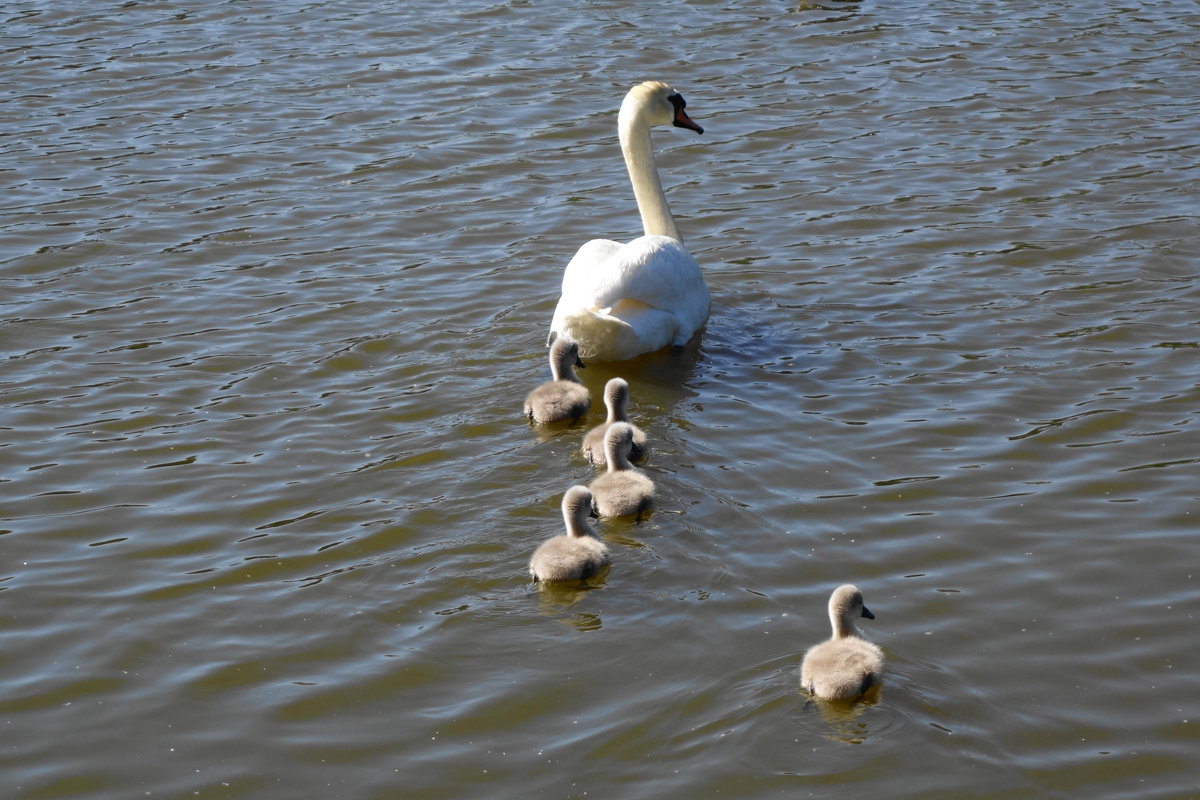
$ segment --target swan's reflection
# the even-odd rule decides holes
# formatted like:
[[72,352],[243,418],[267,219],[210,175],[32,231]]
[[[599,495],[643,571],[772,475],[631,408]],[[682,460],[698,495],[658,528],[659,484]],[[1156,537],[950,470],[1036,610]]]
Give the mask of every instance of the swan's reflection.
[[818,22],[822,23],[846,21],[858,15],[859,9],[859,0],[798,0],[794,13],[800,13],[816,11],[823,11],[842,12],[842,16],[834,17],[824,17],[806,20],[806,22]]
[[547,616],[558,620],[582,632],[601,630],[603,618],[597,613],[571,609],[572,607],[584,599],[590,591],[603,588],[610,567],[606,565],[595,576],[581,580],[542,582],[534,585],[538,595],[539,611]]
[[[538,442],[551,442],[562,436],[579,437],[581,447],[584,435],[595,425],[604,421],[605,409],[602,401],[608,381],[619,377],[628,383],[630,420],[651,435],[650,430],[659,420],[670,419],[686,413],[689,402],[698,395],[692,384],[696,377],[698,364],[702,359],[701,337],[699,335],[682,348],[668,348],[621,362],[592,362],[576,375],[587,388],[594,401],[588,414],[578,420],[545,424],[529,423],[529,427]],[[542,380],[543,372],[531,373],[530,385]],[[652,440],[648,448],[653,451],[655,444]],[[520,413],[519,405],[514,413]]]
[[806,697],[805,712],[816,710],[830,730],[822,735],[831,740],[851,744],[863,744],[869,737],[869,729],[866,721],[858,719],[867,709],[878,704],[882,694],[882,684],[876,684],[860,697],[842,700],[827,700],[814,698],[801,691],[801,696]]

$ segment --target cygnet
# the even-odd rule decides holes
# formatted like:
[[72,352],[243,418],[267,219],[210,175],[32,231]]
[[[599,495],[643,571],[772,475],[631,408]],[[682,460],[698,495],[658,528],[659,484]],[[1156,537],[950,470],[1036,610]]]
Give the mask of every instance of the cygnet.
[[541,544],[532,556],[529,566],[531,576],[534,581],[557,581],[574,580],[591,577],[609,562],[608,548],[596,535],[588,520],[592,507],[592,494],[585,486],[577,485],[571,487],[563,496],[562,509],[567,533],[549,539]]
[[574,373],[572,366],[585,367],[579,356],[578,346],[568,339],[558,336],[550,347],[549,360],[553,379],[538,386],[527,395],[524,406],[525,415],[535,421],[543,423],[579,418],[586,413],[590,405],[590,396],[587,389]]
[[[606,421],[588,431],[583,440],[582,451],[585,457],[592,463],[599,466],[605,465],[606,459],[604,448],[604,435],[611,425],[617,422],[628,422],[627,408],[630,395],[628,383],[622,378],[612,378],[606,383],[604,397],[607,413]],[[631,424],[633,435],[630,457],[631,461],[637,461],[644,457],[646,450],[646,435],[640,428]]]
[[830,597],[828,608],[832,629],[832,638],[813,647],[806,653],[801,666],[801,685],[813,696],[825,699],[847,699],[859,696],[881,680],[883,664],[883,653],[879,647],[865,639],[855,625],[855,620],[860,617],[874,620],[874,615],[864,604],[862,593],[856,586],[848,584],[837,588]]
[[593,496],[594,507],[601,517],[615,517],[638,514],[652,506],[655,487],[650,479],[632,466],[629,459],[633,436],[632,426],[624,422],[617,422],[608,427],[605,437],[605,447],[607,471],[595,479],[589,486]]

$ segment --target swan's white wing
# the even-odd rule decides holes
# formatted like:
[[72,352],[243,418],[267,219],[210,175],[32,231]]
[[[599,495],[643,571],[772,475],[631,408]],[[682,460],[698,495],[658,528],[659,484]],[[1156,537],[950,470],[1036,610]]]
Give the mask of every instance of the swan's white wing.
[[616,241],[596,239],[586,243],[578,250],[565,269],[562,281],[560,307],[565,302],[571,306],[584,307],[592,307],[596,299],[605,289],[608,282],[606,275],[610,265],[615,262],[624,245]]
[[709,296],[699,265],[680,241],[664,236],[642,236],[621,247],[602,270],[596,270],[594,301],[602,307],[614,305],[622,300],[635,301],[657,309],[674,313],[684,312],[688,316],[702,315],[700,322],[707,317]]
[[551,327],[551,333],[567,335],[580,345],[581,356],[608,360],[630,358],[638,354],[685,343],[706,321],[709,309],[709,294],[698,264],[681,242],[665,236],[644,236],[624,245],[606,240],[593,240],[582,246],[565,270],[561,297]]

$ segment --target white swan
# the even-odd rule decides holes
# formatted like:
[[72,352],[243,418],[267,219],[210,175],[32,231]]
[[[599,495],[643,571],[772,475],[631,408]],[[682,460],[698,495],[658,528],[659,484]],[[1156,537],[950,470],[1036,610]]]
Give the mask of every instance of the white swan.
[[864,639],[853,621],[859,616],[874,620],[874,614],[866,608],[861,591],[854,585],[846,584],[837,588],[830,597],[828,608],[833,634],[831,638],[813,647],[806,653],[801,666],[801,685],[811,694],[822,699],[845,699],[858,697],[880,681],[883,667],[883,655],[880,647]]
[[[602,466],[606,464],[605,445],[605,433],[614,422],[628,422],[627,408],[629,399],[629,385],[623,378],[612,378],[605,384],[604,401],[607,411],[606,421],[594,427],[585,434],[581,450],[586,459],[595,465]],[[633,435],[630,459],[636,461],[644,457],[647,449],[647,436],[641,429],[631,424]]]
[[702,133],[703,129],[686,115],[683,97],[665,82],[647,81],[632,88],[625,97],[618,116],[619,137],[645,234],[625,244],[599,238],[583,244],[564,271],[561,296],[551,324],[548,343],[562,336],[578,343],[582,357],[605,361],[627,359],[668,346],[683,346],[706,323],[711,298],[698,264],[685,247],[668,206],[656,169],[651,146],[650,126],[668,123]]
[[585,487],[578,485],[572,487],[563,495],[562,510],[567,533],[547,539],[538,547],[531,559],[529,566],[531,578],[535,581],[550,581],[573,580],[591,577],[609,562],[608,548],[596,535],[588,520],[592,505],[592,495]]

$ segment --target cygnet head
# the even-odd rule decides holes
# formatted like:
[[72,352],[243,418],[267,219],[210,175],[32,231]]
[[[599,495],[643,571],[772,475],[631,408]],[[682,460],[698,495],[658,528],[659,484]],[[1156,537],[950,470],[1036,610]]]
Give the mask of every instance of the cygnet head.
[[608,471],[613,472],[632,468],[629,458],[633,441],[633,431],[631,425],[625,422],[617,422],[610,425],[605,434],[605,452]]
[[846,584],[837,588],[832,594],[829,601],[829,614],[835,638],[860,635],[855,623],[856,619],[860,618],[875,619],[874,615],[865,605],[862,593],[857,587],[851,584]]
[[586,368],[580,357],[578,346],[574,341],[564,337],[556,337],[550,348],[549,359],[554,380],[566,380],[576,382],[580,382],[574,373],[572,367]]
[[623,101],[618,119],[621,126],[632,122],[634,117],[641,117],[647,125],[664,125],[669,124],[694,131],[699,134],[703,134],[703,128],[692,120],[685,111],[686,102],[680,93],[668,84],[660,81],[646,81],[631,88]]
[[610,424],[619,421],[627,421],[628,417],[627,409],[630,394],[628,384],[623,378],[612,378],[605,385],[604,400],[607,411],[607,418],[606,422]]
[[593,493],[584,485],[574,485],[567,490],[562,501],[562,511],[567,535],[574,537],[596,535],[590,523],[589,518],[594,515],[593,508]]

